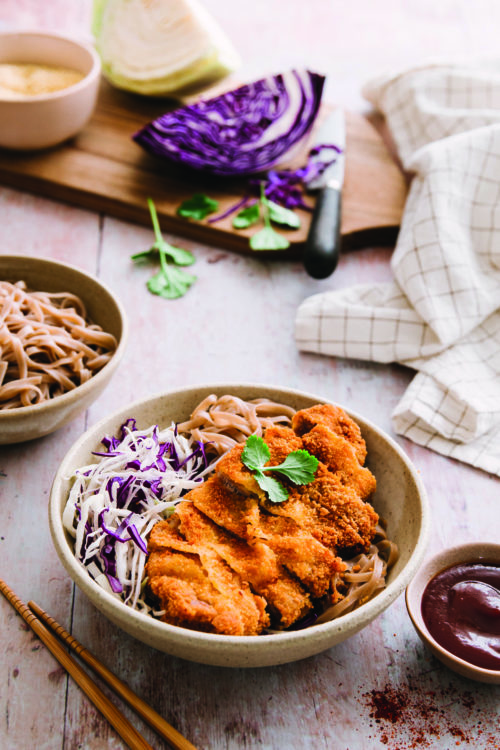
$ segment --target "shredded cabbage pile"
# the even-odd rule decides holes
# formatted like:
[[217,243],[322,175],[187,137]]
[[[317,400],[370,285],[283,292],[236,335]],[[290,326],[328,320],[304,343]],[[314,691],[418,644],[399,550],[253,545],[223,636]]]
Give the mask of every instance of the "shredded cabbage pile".
[[72,487],[63,513],[63,525],[75,539],[75,555],[89,574],[100,586],[132,608],[155,614],[144,598],[145,581],[144,570],[147,557],[147,537],[153,526],[170,515],[184,494],[199,484],[216,463],[207,461],[204,444],[191,438],[178,434],[175,424],[161,431],[157,425],[139,431],[133,418],[122,424],[120,437],[103,437],[104,451],[94,453],[100,460],[74,471]]

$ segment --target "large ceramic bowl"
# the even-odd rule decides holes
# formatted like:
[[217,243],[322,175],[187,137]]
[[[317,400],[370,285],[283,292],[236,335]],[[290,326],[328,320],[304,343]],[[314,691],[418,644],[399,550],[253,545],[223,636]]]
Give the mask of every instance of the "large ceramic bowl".
[[19,150],[31,150],[53,146],[73,136],[81,130],[89,119],[95,107],[99,84],[101,67],[98,55],[91,47],[64,35],[40,31],[10,31],[0,33],[0,63],[17,64],[28,63],[70,68],[83,74],[83,78],[73,85],[57,91],[16,99],[0,98],[0,147]]
[[389,606],[402,592],[415,573],[423,557],[429,523],[429,516],[425,491],[418,473],[404,453],[394,441],[373,424],[354,413],[350,413],[360,426],[368,447],[368,465],[376,476],[378,485],[373,504],[381,516],[387,520],[389,537],[399,545],[400,558],[390,572],[386,589],[356,610],[328,623],[312,626],[300,631],[258,636],[233,636],[202,633],[163,623],[143,614],[131,610],[96,584],[74,557],[72,541],[63,528],[62,515],[70,485],[69,478],[74,470],[92,461],[92,451],[99,449],[101,436],[114,433],[127,418],[136,417],[139,429],[155,424],[168,425],[173,421],[183,421],[204,397],[211,393],[230,393],[245,399],[266,397],[300,409],[326,400],[322,397],[287,389],[258,385],[229,383],[197,386],[158,395],[126,407],[95,425],[80,438],[65,456],[55,476],[50,497],[49,516],[52,539],[60,559],[70,576],[100,611],[114,623],[141,641],[162,651],[190,660],[213,665],[236,667],[254,667],[280,664],[308,657],[331,647],[362,629]]
[[482,668],[460,658],[439,644],[428,630],[422,614],[422,596],[429,581],[436,575],[447,568],[460,564],[475,563],[491,564],[500,567],[500,543],[472,542],[443,550],[425,561],[407,588],[406,593],[406,604],[408,612],[418,635],[422,641],[433,654],[437,658],[450,669],[463,676],[484,683],[500,684],[500,670]]
[[111,290],[100,281],[74,266],[52,260],[25,256],[0,256],[0,280],[14,282],[23,280],[31,290],[58,292],[71,292],[83,299],[89,318],[105,331],[114,335],[119,343],[109,362],[86,382],[72,390],[41,403],[0,411],[0,444],[17,443],[41,437],[58,429],[73,419],[88,407],[101,393],[112,377],[123,355],[126,345],[128,326],[124,309]]

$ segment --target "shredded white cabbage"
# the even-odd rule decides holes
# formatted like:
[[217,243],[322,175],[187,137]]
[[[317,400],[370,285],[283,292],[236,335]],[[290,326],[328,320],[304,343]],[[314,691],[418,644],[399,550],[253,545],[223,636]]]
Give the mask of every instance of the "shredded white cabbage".
[[178,434],[174,424],[161,432],[156,424],[145,430],[136,430],[132,419],[122,427],[122,439],[104,439],[109,452],[103,451],[96,462],[78,469],[71,478],[73,482],[63,514],[63,525],[73,537],[75,556],[98,584],[132,608],[154,614],[144,598],[144,570],[147,557],[147,538],[154,525],[171,514],[183,495],[202,481],[204,476],[213,470],[215,460],[208,466],[203,449],[195,439]]

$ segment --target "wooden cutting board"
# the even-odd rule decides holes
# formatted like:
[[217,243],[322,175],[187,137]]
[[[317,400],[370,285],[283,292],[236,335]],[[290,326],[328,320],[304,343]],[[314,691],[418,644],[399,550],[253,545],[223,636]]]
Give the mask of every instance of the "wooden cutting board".
[[[118,217],[151,226],[146,201],[149,196],[155,201],[163,231],[224,248],[249,253],[248,237],[256,228],[238,231],[231,227],[232,216],[214,224],[189,221],[175,215],[179,204],[197,192],[203,192],[220,201],[220,213],[246,194],[245,180],[212,177],[186,170],[150,156],[131,139],[132,134],[171,106],[171,102],[148,99],[116,90],[103,81],[95,114],[86,127],[77,137],[53,149],[28,153],[0,151],[0,183]],[[406,195],[406,185],[403,175],[391,157],[379,133],[361,114],[346,113],[347,138],[345,183],[343,197],[342,235],[346,244],[375,244],[393,240],[398,229]],[[300,230],[283,232],[290,241],[292,250],[299,250],[306,237],[311,214],[301,210],[302,224]],[[310,145],[309,141],[302,145],[293,160],[280,166],[298,166],[304,163]],[[315,200],[312,195],[308,200],[312,206]]]

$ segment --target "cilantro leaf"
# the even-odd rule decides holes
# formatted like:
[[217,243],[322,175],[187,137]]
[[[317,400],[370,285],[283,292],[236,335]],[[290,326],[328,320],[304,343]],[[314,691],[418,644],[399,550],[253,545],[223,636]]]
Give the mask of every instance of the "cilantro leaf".
[[267,493],[269,500],[274,503],[281,503],[288,499],[289,494],[286,488],[279,482],[270,476],[266,476],[260,472],[256,472],[254,476],[260,488]]
[[131,256],[133,260],[137,262],[159,258],[161,269],[147,281],[147,286],[150,292],[167,299],[175,299],[183,296],[190,287],[196,280],[196,276],[187,273],[177,266],[191,265],[196,260],[191,252],[171,245],[164,240],[162,236],[155,206],[153,202],[149,197],[148,203],[155,236],[155,241],[152,247],[148,250],[137,253]]
[[318,466],[318,459],[306,450],[301,449],[296,451],[291,452],[279,466],[273,467],[265,467],[266,470],[272,470],[277,471],[285,476],[296,485],[308,484],[314,480],[314,476]]
[[253,225],[259,220],[260,214],[259,203],[257,202],[252,205],[244,208],[235,216],[232,222],[233,227],[237,229],[243,229]]
[[176,265],[183,266],[192,265],[195,261],[195,257],[190,251],[171,245],[163,240],[162,243],[157,245],[156,242],[153,247],[164,252]]
[[282,463],[276,466],[265,466],[270,457],[270,451],[268,446],[262,438],[256,435],[251,435],[247,439],[241,455],[241,461],[249,469],[254,472],[254,477],[258,484],[267,494],[270,501],[276,503],[285,501],[289,495],[288,490],[279,482],[272,477],[266,476],[264,472],[278,472],[286,477],[295,484],[308,484],[314,480],[314,476],[318,466],[318,459],[307,451],[303,449],[291,452]]
[[290,242],[284,237],[273,230],[270,226],[266,226],[255,234],[250,239],[250,247],[254,250],[279,250],[288,248],[290,246]]
[[256,435],[250,435],[247,439],[241,457],[242,463],[248,468],[255,471],[261,471],[265,463],[269,460],[270,456],[269,448],[263,439]]
[[216,211],[218,208],[219,202],[202,193],[196,193],[191,198],[184,201],[182,203],[177,210],[177,214],[182,217],[199,221],[204,219],[208,215]]
[[194,282],[196,281],[196,277],[170,264],[165,264],[155,275],[148,280],[147,284],[148,288],[152,293],[160,296],[166,299],[175,299],[183,296]]
[[269,210],[269,217],[272,222],[294,229],[299,229],[301,224],[299,216],[291,210],[284,207],[273,201],[265,199],[265,201]]
[[131,259],[135,261],[150,260],[155,260],[159,255],[160,250],[164,252],[176,265],[185,266],[192,265],[195,261],[195,257],[191,252],[172,245],[162,240],[162,242],[157,242],[148,250],[137,253],[131,256]]
[[153,246],[149,250],[141,251],[132,255],[131,258],[134,261],[151,260],[156,258],[158,254],[157,248]]

